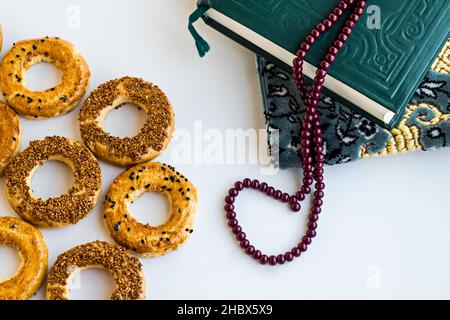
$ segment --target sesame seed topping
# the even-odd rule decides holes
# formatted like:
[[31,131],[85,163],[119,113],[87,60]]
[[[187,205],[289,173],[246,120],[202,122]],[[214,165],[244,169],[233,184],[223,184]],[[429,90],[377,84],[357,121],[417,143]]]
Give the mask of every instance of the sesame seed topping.
[[[95,151],[98,145],[107,147],[112,158],[119,159],[127,158],[132,162],[138,162],[151,151],[161,152],[164,148],[170,136],[169,128],[173,127],[173,115],[171,106],[166,96],[158,87],[146,82],[141,79],[127,77],[110,81],[100,86],[92,92],[82,107],[79,115],[80,125],[80,130],[84,141],[91,149]],[[113,104],[117,97],[124,94],[125,92],[133,103],[144,106],[148,116],[143,126],[138,134],[133,137],[120,138],[111,136],[99,126],[91,119],[97,119],[104,108]]]
[[96,241],[88,244],[76,247],[59,256],[50,271],[48,277],[48,293],[51,300],[67,299],[67,292],[61,288],[67,287],[71,275],[79,269],[95,266],[101,266],[112,273],[116,281],[116,288],[112,294],[112,300],[135,300],[144,298],[144,289],[145,287],[142,266],[138,259],[132,256],[124,249],[105,242]]
[[[6,187],[11,198],[17,200],[17,210],[20,212],[25,212],[29,215],[36,221],[51,224],[74,224],[84,217],[94,208],[101,185],[101,176],[99,164],[87,148],[76,142],[60,137],[48,137],[43,140],[37,141],[32,141],[29,146],[15,158],[6,171]],[[75,182],[72,188],[66,193],[57,198],[51,198],[45,201],[41,199],[36,199],[33,195],[30,187],[27,182],[27,178],[32,170],[54,156],[62,156],[73,164],[74,170]]]

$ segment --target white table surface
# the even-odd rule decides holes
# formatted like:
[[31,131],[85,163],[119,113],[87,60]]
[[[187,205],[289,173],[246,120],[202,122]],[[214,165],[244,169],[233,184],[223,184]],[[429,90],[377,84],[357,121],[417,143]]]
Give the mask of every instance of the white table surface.
[[[450,150],[416,153],[385,158],[376,158],[326,169],[327,194],[318,234],[308,253],[295,262],[276,268],[261,266],[243,254],[226,225],[223,210],[223,198],[229,187],[237,179],[247,176],[261,178],[261,166],[254,164],[209,164],[201,155],[208,145],[208,138],[194,133],[196,123],[223,136],[228,129],[264,129],[262,106],[256,73],[254,55],[212,30],[199,24],[198,28],[213,46],[212,52],[204,59],[199,59],[187,28],[187,17],[194,8],[194,0],[58,0],[17,0],[1,3],[0,19],[4,32],[3,56],[14,41],[48,35],[60,36],[74,43],[88,61],[92,74],[90,91],[105,81],[126,75],[141,77],[158,84],[167,94],[174,106],[177,129],[192,133],[193,153],[202,161],[195,163],[177,160],[174,154],[181,141],[173,141],[168,149],[158,160],[175,165],[197,185],[200,199],[194,233],[180,250],[160,258],[142,260],[147,283],[147,299],[267,299],[354,298],[358,299],[401,298],[450,298],[450,231],[449,171]],[[272,254],[289,249],[297,242],[303,229],[306,215],[289,213],[284,206],[255,193],[250,192],[238,200],[239,220],[257,246]],[[96,240],[112,241],[103,223],[99,205],[89,216],[74,226],[55,230],[42,230],[49,249],[49,267],[59,254],[77,245]],[[80,140],[77,122],[78,108],[66,116],[44,121],[22,121],[23,131],[22,149],[32,140],[55,134]],[[105,271],[84,270],[72,286],[73,298],[107,298],[113,287],[113,281]],[[41,195],[56,195],[69,186],[70,176],[59,164],[48,164],[36,173],[33,188]],[[139,200],[132,209],[143,222],[164,222],[166,205],[156,196],[147,196]],[[111,114],[107,126],[122,134],[136,128],[137,113],[130,108]],[[51,69],[40,64],[30,72],[30,86],[37,88],[51,85],[56,75]],[[295,191],[297,171],[291,170],[262,177],[267,181],[288,191]],[[17,263],[13,250],[2,247],[0,251],[0,277],[12,274]],[[101,163],[104,195],[111,182],[123,169]],[[0,215],[16,216],[4,196],[4,177],[0,182]],[[45,298],[45,285],[34,298]]]

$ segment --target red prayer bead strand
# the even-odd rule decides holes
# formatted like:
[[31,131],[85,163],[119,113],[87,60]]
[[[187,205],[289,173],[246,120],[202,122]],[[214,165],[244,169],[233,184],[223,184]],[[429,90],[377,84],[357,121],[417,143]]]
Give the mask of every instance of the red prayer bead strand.
[[[300,137],[302,167],[304,174],[303,184],[298,192],[294,195],[290,195],[274,188],[266,183],[247,178],[236,183],[225,198],[225,210],[228,224],[243,250],[261,264],[274,266],[292,261],[306,251],[317,234],[317,222],[322,211],[325,185],[324,181],[324,165],[325,157],[323,143],[321,124],[317,107],[323,88],[327,71],[335,61],[337,55],[344,45],[363,13],[367,2],[362,0],[357,1],[352,13],[317,69],[313,84],[309,91],[303,75],[303,63],[313,44],[341,18],[345,10],[355,3],[355,0],[341,0],[332,13],[315,27],[301,44],[293,64],[293,76],[306,107],[306,113],[303,118],[303,122]],[[305,200],[306,196],[313,192],[312,186],[314,186],[313,203],[308,219],[306,232],[297,246],[283,254],[269,256],[256,249],[250,242],[238,222],[234,204],[241,191],[248,189],[258,190],[266,195],[282,202],[288,203],[292,211],[297,212],[301,210],[301,202]]]

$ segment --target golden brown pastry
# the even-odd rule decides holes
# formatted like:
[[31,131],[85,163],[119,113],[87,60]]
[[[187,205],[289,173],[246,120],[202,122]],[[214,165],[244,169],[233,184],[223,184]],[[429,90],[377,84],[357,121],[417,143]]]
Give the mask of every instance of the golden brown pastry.
[[[164,93],[156,86],[141,79],[125,77],[120,79],[109,81],[93,91],[82,107],[79,116],[81,134],[84,142],[98,157],[113,164],[127,166],[149,161],[160,155],[167,146],[172,136],[174,128],[174,115],[171,104]],[[147,112],[147,118],[143,127],[138,135],[124,138],[114,137],[104,131],[103,122],[110,111],[127,103],[132,103],[137,105]]]
[[20,148],[21,134],[22,133],[21,128],[20,121],[18,115],[7,105],[0,101],[0,176],[2,176],[6,167],[10,162],[12,158],[16,155]]
[[70,281],[75,274],[83,269],[92,268],[103,268],[112,273],[116,283],[116,288],[113,293],[111,299],[114,300],[143,300],[145,297],[145,281],[142,266],[138,259],[132,256],[124,249],[105,242],[96,241],[88,244],[78,246],[60,255],[51,269],[48,276],[47,295],[47,300],[70,300],[70,291],[69,289]]
[[[72,44],[62,39],[46,37],[47,38],[26,40],[15,43],[10,51],[6,53],[0,68],[0,90],[4,95],[9,105],[25,117],[33,119],[49,118],[67,113],[74,109],[85,93],[89,84],[90,72],[86,61]],[[52,63],[62,71],[62,82],[57,86],[44,91],[32,91],[27,88],[25,75],[31,66],[41,62],[47,62]]]
[[[151,257],[160,256],[176,249],[186,241],[189,235],[193,230],[194,217],[198,199],[196,189],[187,178],[170,166],[158,163],[144,163],[129,169],[115,179],[107,194],[104,206],[105,220],[113,238],[121,245],[143,257]],[[128,211],[127,205],[140,197],[143,193],[151,191],[166,194],[170,202],[172,211],[169,220],[163,225],[156,227],[139,223]]]
[[[75,224],[90,213],[95,206],[101,190],[101,173],[99,165],[96,159],[89,149],[77,142],[63,137],[48,137],[43,140],[31,142],[28,148],[16,156],[6,170],[6,195],[11,206],[22,218],[35,225],[43,227],[63,227],[71,224]],[[52,198],[45,200],[35,197],[31,189],[31,180],[34,171],[47,160],[55,160],[63,162],[70,166],[74,174],[74,183],[71,189],[66,193],[57,198]]]
[[0,244],[13,247],[17,249],[21,260],[21,264],[15,275],[11,278],[5,281],[0,280],[0,300],[24,300],[30,298],[41,286],[46,276],[48,261],[48,255],[47,248],[42,235],[38,229],[18,218],[6,217],[0,217]]

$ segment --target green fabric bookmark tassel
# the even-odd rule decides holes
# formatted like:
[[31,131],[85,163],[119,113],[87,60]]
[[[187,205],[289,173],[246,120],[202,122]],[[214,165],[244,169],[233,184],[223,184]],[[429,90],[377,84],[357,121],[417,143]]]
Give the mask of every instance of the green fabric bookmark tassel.
[[205,5],[199,5],[197,10],[193,13],[190,15],[188,28],[191,34],[195,41],[196,46],[200,57],[204,57],[205,56],[208,51],[209,53],[210,48],[209,44],[205,41],[197,31],[193,25],[194,23],[204,16],[209,7]]

